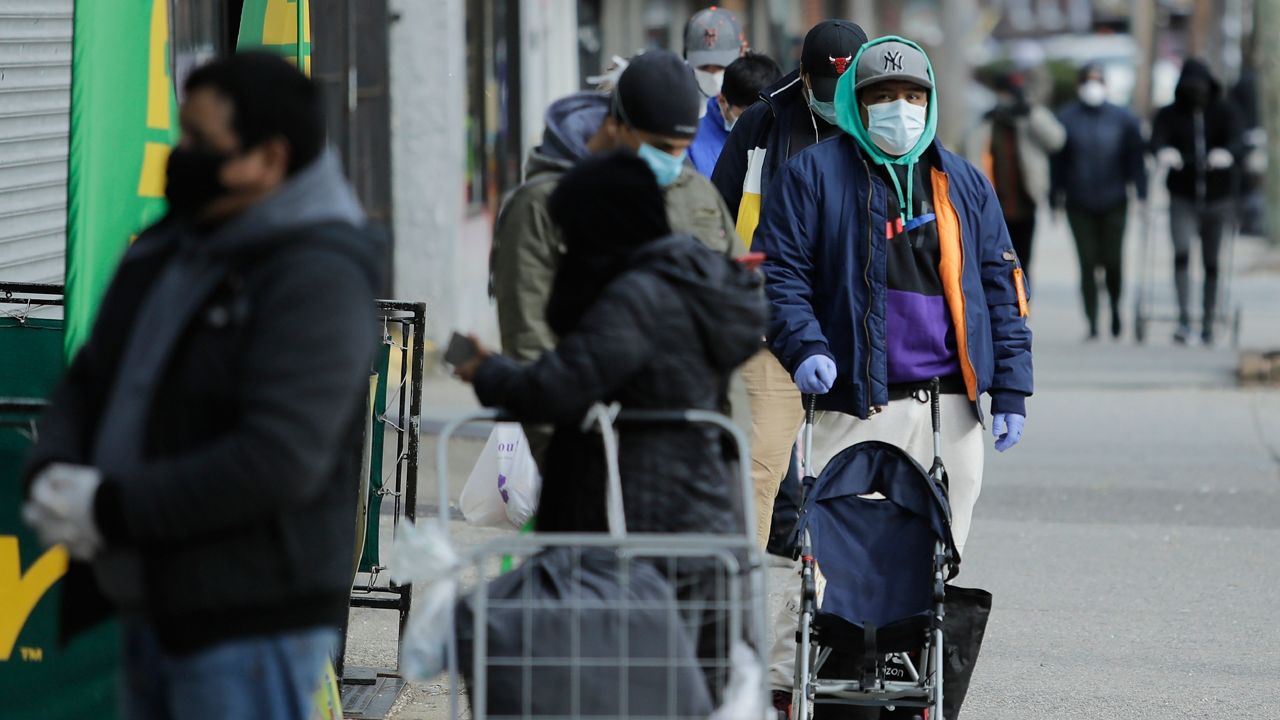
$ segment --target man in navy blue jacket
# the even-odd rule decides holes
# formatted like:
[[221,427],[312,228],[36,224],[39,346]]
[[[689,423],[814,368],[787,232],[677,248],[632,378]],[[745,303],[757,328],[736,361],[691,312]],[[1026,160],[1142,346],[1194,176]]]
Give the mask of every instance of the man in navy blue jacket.
[[[981,481],[983,462],[981,394],[989,394],[996,450],[1005,451],[1020,439],[1033,383],[1028,301],[1023,274],[992,186],[976,168],[935,141],[937,114],[932,67],[918,44],[889,36],[867,43],[837,85],[835,104],[841,134],[798,153],[776,174],[752,248],[765,253],[766,292],[773,309],[769,345],[803,393],[815,395],[818,412],[814,442],[816,472],[842,449],[865,440],[881,440],[901,447],[927,467],[933,456],[931,418],[924,389],[935,376],[942,379],[943,457],[948,467],[956,547],[963,549]],[[775,648],[774,687],[790,687],[789,649]]]

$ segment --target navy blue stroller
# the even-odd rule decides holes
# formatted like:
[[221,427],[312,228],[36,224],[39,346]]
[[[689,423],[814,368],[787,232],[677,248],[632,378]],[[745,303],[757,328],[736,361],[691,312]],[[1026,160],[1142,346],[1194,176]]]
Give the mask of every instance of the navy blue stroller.
[[[900,448],[881,442],[864,442],[845,449],[833,458],[815,480],[812,471],[812,403],[806,428],[806,493],[797,529],[802,588],[791,718],[798,720],[812,718],[815,704],[907,709],[923,720],[943,719],[943,637],[947,580],[958,571],[959,558],[951,533],[946,473],[941,459],[939,400],[935,383],[932,399],[935,459],[929,472]],[[840,677],[830,677],[838,664]]]

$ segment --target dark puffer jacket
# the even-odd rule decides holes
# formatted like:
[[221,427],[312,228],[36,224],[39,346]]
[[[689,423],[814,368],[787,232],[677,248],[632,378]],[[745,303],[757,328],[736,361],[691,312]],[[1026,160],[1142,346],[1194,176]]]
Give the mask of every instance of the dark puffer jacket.
[[[494,355],[481,365],[474,380],[477,395],[485,406],[506,408],[524,421],[557,423],[547,458],[537,520],[540,532],[606,531],[604,457],[599,434],[583,434],[579,427],[588,408],[596,402],[617,402],[628,409],[721,409],[729,373],[757,351],[765,326],[766,312],[758,280],[689,236],[676,235],[645,245],[635,252],[629,270],[611,283],[570,334],[531,365]],[[734,532],[743,530],[731,449],[714,429],[679,426],[621,426],[619,452],[627,523],[629,532]]]

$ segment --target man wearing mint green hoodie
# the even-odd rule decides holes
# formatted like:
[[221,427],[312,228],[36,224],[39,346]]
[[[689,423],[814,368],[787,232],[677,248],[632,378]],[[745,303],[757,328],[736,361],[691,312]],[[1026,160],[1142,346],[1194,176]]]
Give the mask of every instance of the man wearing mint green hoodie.
[[[927,467],[933,456],[930,410],[921,391],[935,377],[942,378],[942,454],[948,468],[955,543],[962,552],[983,471],[981,394],[989,395],[996,450],[1005,451],[1019,441],[1033,387],[1028,298],[1020,262],[1012,247],[999,203],[988,181],[977,169],[936,142],[937,106],[933,72],[925,53],[912,41],[887,36],[865,45],[837,84],[835,103],[841,135],[813,146],[793,157],[776,175],[752,248],[765,254],[766,291],[773,310],[768,343],[803,393],[815,396],[818,413],[814,436],[814,468],[817,472],[841,450],[865,440],[879,440],[901,447]],[[790,688],[795,616],[781,617],[772,678],[775,688]]]

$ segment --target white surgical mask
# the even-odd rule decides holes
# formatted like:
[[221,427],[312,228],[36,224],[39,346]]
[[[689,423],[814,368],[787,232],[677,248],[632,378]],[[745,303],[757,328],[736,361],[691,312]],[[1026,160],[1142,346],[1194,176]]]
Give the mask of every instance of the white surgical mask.
[[721,92],[724,74],[723,70],[716,72],[710,72],[695,68],[694,73],[701,92],[707,98],[717,97]]
[[925,131],[927,114],[927,107],[913,104],[904,99],[867,106],[869,121],[867,130],[873,142],[882,150],[890,155],[897,156],[905,155],[913,149]]
[[1081,101],[1086,105],[1093,107],[1101,106],[1107,100],[1107,91],[1104,84],[1095,80],[1091,80],[1086,82],[1079,87],[1078,94]]

